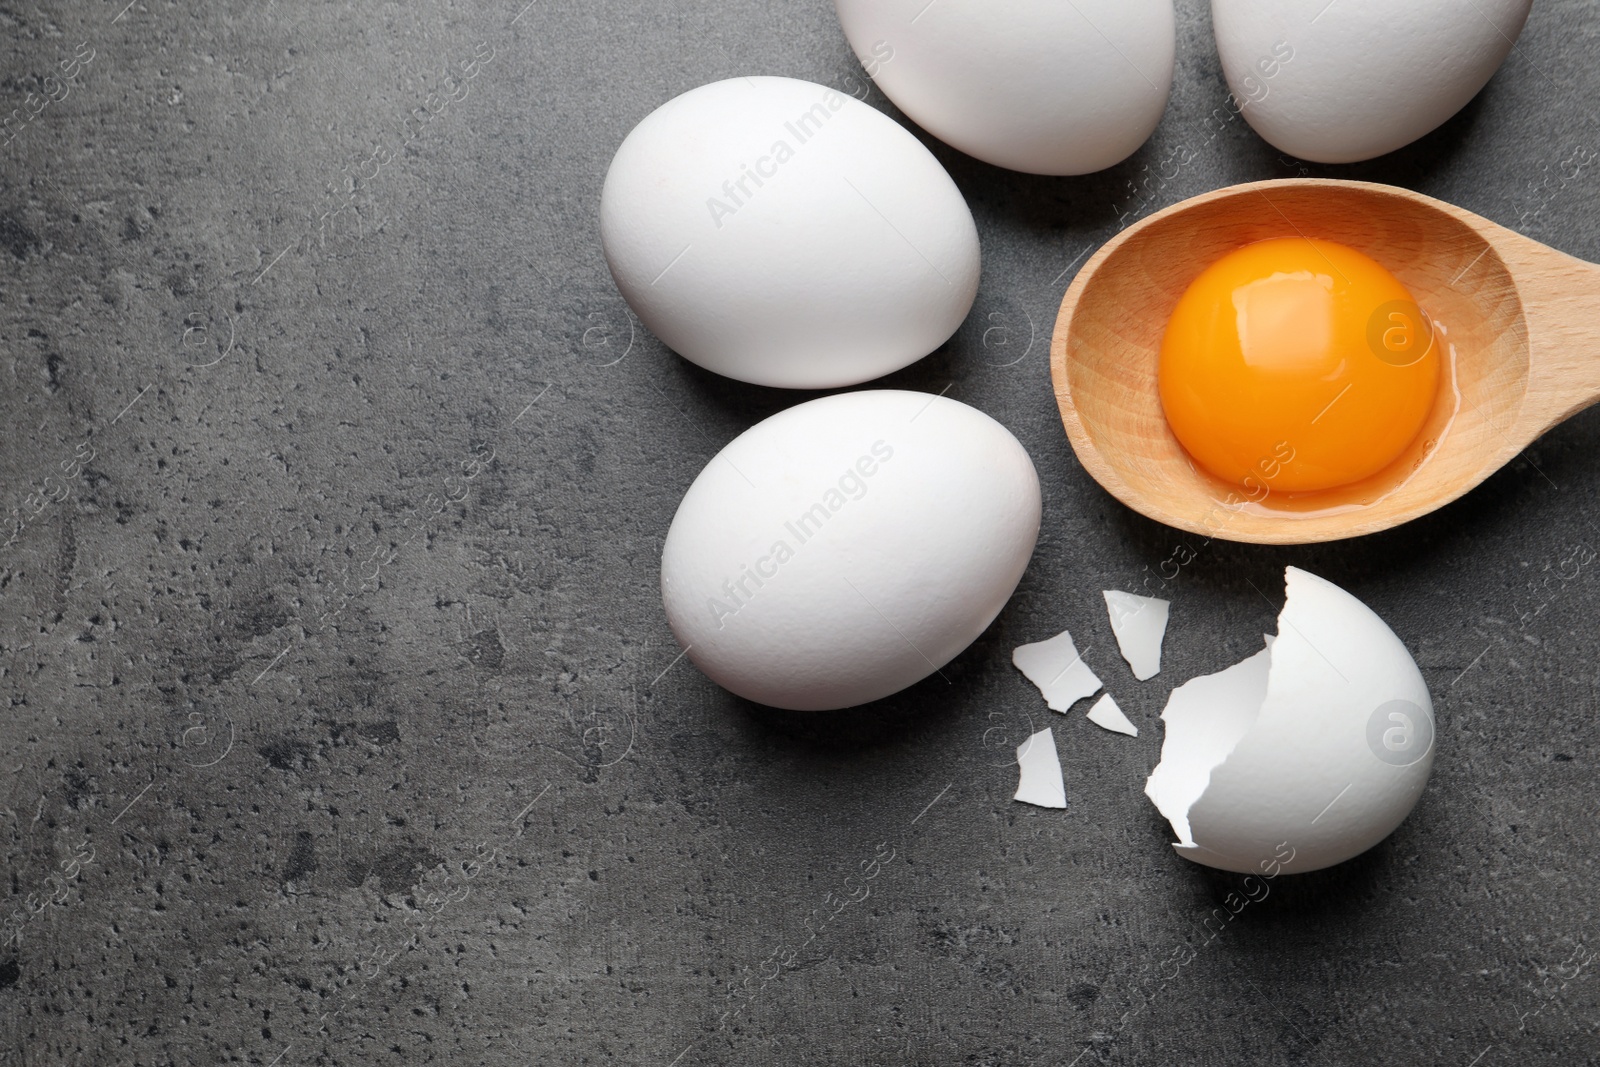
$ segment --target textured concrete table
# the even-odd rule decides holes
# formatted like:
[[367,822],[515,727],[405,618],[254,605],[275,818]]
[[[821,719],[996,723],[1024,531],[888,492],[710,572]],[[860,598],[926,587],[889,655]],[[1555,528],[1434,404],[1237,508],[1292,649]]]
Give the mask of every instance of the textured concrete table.
[[[1600,169],[1570,162],[1597,146],[1600,11],[1578,0],[1541,0],[1514,55],[1477,101],[1425,141],[1367,166],[1302,168],[1229,118],[1205,5],[1181,0],[1178,85],[1160,131],[1132,161],[1092,178],[1048,180],[997,171],[931,143],[972,204],[986,252],[982,293],[966,328],[889,384],[951,395],[998,417],[1030,448],[1045,486],[1045,535],[1015,600],[982,639],[937,677],[877,706],[842,715],[785,715],[738,702],[680,661],[657,598],[659,546],[681,492],[723,442],[799,397],[711,377],[668,353],[630,318],[601,261],[595,209],[609,156],[633,123],[670,96],[717,77],[766,72],[829,82],[899,116],[861,77],[827,3],[350,3],[81,0],[0,7],[0,104],[20,110],[0,159],[1,504],[15,533],[0,556],[0,825],[6,946],[0,952],[0,1064],[1081,1063],[1563,1065],[1600,1059],[1595,798],[1600,416],[1580,416],[1454,507],[1386,536],[1293,551],[1211,543],[1162,587],[1174,603],[1164,673],[1137,685],[1110,645],[1099,590],[1138,587],[1186,539],[1126,511],[1083,475],[1064,439],[1047,382],[1047,330],[1077,263],[1125,219],[1229,182],[1310,172],[1394,182],[1450,200],[1585,258],[1600,259]],[[1240,883],[1181,861],[1140,788],[1160,749],[1158,714],[1170,685],[1235,661],[1272,629],[1285,563],[1301,564],[1364,597],[1409,644],[1432,686],[1440,721],[1436,773],[1415,814],[1381,847],[1331,871],[1284,879],[1216,932],[1204,922]],[[1142,733],[1136,741],[1053,716],[1008,662],[1011,647],[1071,628]],[[1062,813],[1015,805],[1012,745],[1045,720],[1057,723],[1071,807]]]

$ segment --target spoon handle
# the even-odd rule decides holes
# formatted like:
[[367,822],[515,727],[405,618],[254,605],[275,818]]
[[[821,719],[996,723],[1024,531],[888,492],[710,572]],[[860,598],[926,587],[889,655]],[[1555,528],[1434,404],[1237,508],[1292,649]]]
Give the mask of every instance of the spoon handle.
[[1523,237],[1499,249],[1520,296],[1528,334],[1528,388],[1518,420],[1518,440],[1527,443],[1600,399],[1600,266],[1581,260]]

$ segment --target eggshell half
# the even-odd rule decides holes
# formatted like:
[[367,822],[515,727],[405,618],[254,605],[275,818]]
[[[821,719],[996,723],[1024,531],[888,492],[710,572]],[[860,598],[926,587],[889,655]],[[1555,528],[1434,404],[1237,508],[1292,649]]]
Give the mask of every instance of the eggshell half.
[[1531,0],[1336,0],[1326,5],[1287,4],[1281,0],[1212,0],[1214,34],[1227,81],[1249,124],[1269,143],[1295,157],[1323,163],[1347,163],[1369,159],[1395,150],[1427,134],[1455,114],[1482,89],[1512,49],[1531,9]]
[[1040,488],[1032,462],[1011,433],[985,413],[948,398],[907,391],[861,391],[810,401],[774,415],[737,437],[705,467],[686,493],[668,532],[662,555],[662,590],[668,621],[689,658],[715,682],[752,701],[795,710],[837,709],[873,701],[911,685],[946,664],[981,634],[1009,599],[1031,556],[1040,527]]
[[1311,871],[1342,862],[1377,844],[1403,821],[1421,795],[1433,763],[1433,711],[1427,687],[1409,652],[1383,621],[1355,597],[1322,579],[1291,566],[1286,572],[1287,600],[1279,619],[1279,633],[1266,650],[1218,675],[1198,678],[1175,690],[1163,718],[1169,725],[1160,763],[1145,788],[1180,837],[1175,849],[1196,862],[1231,871],[1274,874]]
[[881,90],[914,121],[951,146],[996,166],[1037,174],[1075,175],[1105,169],[1128,157],[1148,138],[1161,119],[1173,81],[1176,21],[1171,0],[937,0],[834,0],[841,24],[859,60]]
[[671,100],[643,119],[620,145],[607,174],[600,209],[602,247],[611,272],[627,303],[652,332],[686,359],[719,374],[761,385],[815,389],[857,384],[901,368],[938,348],[962,323],[975,298],[980,268],[976,227],[961,193],[931,153],[906,129],[862,102],[816,83],[776,77],[746,77],[707,84]]

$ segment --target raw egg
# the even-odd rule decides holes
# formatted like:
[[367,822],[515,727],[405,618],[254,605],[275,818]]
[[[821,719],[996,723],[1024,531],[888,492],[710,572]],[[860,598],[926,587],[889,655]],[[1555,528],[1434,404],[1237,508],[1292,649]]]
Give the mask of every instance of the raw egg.
[[1172,0],[1008,0],[1003,4],[987,0],[916,0],[911,4],[881,0],[834,0],[838,16],[867,77],[913,121],[949,145],[993,165],[1041,175],[1078,175],[1109,168],[1133,154],[1155,130],[1166,108],[1174,73],[1176,22]]
[[638,123],[620,145],[608,169],[600,201],[600,245],[619,291],[642,323],[673,351],[703,368],[745,382],[780,388],[829,389],[860,383],[903,368],[939,348],[966,319],[979,287],[980,249],[976,226],[962,194],[938,160],[913,134],[874,107],[824,85],[788,78],[751,75],[697,87],[663,104]]
[[1041,486],[1029,455],[1010,431],[988,415],[948,397],[898,390],[863,390],[830,395],[783,410],[743,432],[709,462],[685,493],[661,549],[661,588],[668,622],[689,660],[721,686],[748,700],[793,711],[834,710],[879,700],[932,675],[974,642],[999,614],[1020,581],[1034,550],[1041,523]]
[[1212,23],[1221,64],[1239,114],[1267,141],[1292,157],[1324,163],[1347,163],[1370,159],[1400,148],[1437,128],[1477,95],[1511,52],[1531,10],[1533,0],[1408,0],[1404,4],[1388,0],[1320,0],[1310,18],[1302,6],[1278,0],[1212,0]]
[[1405,286],[1378,262],[1351,248],[1331,241],[1294,237],[1258,241],[1231,252],[1205,269],[1183,294],[1169,320],[1160,351],[1158,382],[1164,415],[1180,443],[1200,466],[1227,482],[1244,485],[1258,501],[1270,492],[1305,492],[1347,485],[1377,474],[1401,455],[1422,428],[1438,393],[1441,363],[1431,324]]

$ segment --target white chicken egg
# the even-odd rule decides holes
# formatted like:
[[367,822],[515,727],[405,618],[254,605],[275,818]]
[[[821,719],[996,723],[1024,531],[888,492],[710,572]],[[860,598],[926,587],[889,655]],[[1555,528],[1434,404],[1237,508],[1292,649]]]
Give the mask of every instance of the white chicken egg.
[[1218,674],[1196,678],[1174,690],[1162,716],[1166,729],[1161,758],[1144,789],[1180,838],[1174,847],[1190,860],[1225,870],[1270,875],[1311,871],[1344,861],[1377,844],[1400,824],[1415,805],[1431,772],[1435,723],[1427,686],[1405,646],[1374,612],[1341,588],[1292,566],[1286,572],[1287,595],[1277,634],[1263,651]]
[[815,389],[862,383],[903,367],[940,347],[965,319],[975,297],[980,272],[979,243],[973,218],[957,187],[930,152],[911,133],[878,111],[829,87],[786,77],[744,77],[704,85],[674,98],[643,119],[620,145],[607,173],[600,209],[602,246],[609,268],[626,301],[647,327],[682,357],[719,374],[761,385]]
[[844,32],[869,76],[911,119],[951,146],[996,166],[1044,175],[1078,175],[1111,167],[1136,151],[1158,125],[1172,87],[1176,22],[1171,0],[1006,0],[834,0]]
[[1225,76],[1247,122],[1269,143],[1295,157],[1323,163],[1347,163],[1369,159],[1395,150],[1427,134],[1455,114],[1480,91],[1508,55],[1529,13],[1532,0],[1406,0],[1340,0],[1292,4],[1279,0],[1212,0],[1214,33]]
[[986,414],[955,400],[916,392],[883,390],[846,393],[817,399],[778,413],[741,434],[713,458],[688,489],[671,524],[662,552],[662,592],[669,624],[688,657],[711,679],[746,699],[791,710],[826,710],[858,705],[890,695],[941,669],[983,632],[1008,600],[1031,558],[1040,527],[1041,491],[1031,459],[1010,432]]

